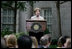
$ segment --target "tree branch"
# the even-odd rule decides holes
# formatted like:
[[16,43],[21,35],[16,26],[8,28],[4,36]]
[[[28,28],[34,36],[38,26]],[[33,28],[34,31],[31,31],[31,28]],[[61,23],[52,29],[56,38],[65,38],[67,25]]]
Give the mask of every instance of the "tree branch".
[[66,2],[67,2],[69,1],[66,1],[59,3],[62,4]]
[[14,7],[10,6],[12,5],[5,4],[3,3],[1,7],[2,8],[6,8],[14,10]]

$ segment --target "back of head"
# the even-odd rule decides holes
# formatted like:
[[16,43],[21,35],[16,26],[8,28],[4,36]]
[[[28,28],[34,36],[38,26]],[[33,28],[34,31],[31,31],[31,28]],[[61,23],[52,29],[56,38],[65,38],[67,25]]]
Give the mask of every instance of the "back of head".
[[18,47],[21,48],[31,48],[32,46],[32,41],[30,37],[26,35],[22,35],[24,36],[20,36],[17,41],[18,43]]
[[64,46],[66,48],[71,48],[71,38],[67,38],[65,43]]
[[17,39],[15,35],[14,34],[10,34],[12,35],[9,35],[6,41],[7,45],[7,47],[12,48],[10,47],[14,47],[14,49],[17,45]]
[[9,35],[5,35],[4,38],[6,43],[6,41]]
[[69,38],[69,36],[61,36],[58,41],[58,45],[61,47],[64,46],[64,42],[65,43],[67,38]]
[[32,42],[32,48],[38,48],[38,42],[36,38],[37,37],[31,36]]
[[49,34],[45,34],[47,35],[42,36],[40,40],[40,44],[43,45],[45,45],[51,42],[51,36]]

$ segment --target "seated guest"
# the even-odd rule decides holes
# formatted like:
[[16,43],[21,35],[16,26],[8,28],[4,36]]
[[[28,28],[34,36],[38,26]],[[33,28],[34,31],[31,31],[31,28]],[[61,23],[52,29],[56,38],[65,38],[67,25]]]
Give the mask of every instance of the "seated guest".
[[66,48],[71,48],[71,38],[67,38],[65,43],[64,46]]
[[45,34],[47,35],[42,36],[40,40],[40,46],[38,47],[43,48],[49,48],[49,47],[51,43],[51,38],[50,34]]
[[61,36],[58,41],[58,47],[56,48],[65,48],[64,44],[66,43],[66,39],[70,37],[68,36]]
[[38,42],[36,38],[37,37],[31,36],[32,42],[32,48],[38,48]]
[[15,35],[14,34],[10,34],[7,38],[6,40],[7,48],[18,48],[17,43],[17,39]]
[[32,46],[32,40],[29,36],[25,35],[21,36],[20,36],[17,41],[18,43],[18,48],[31,48]]
[[5,35],[4,37],[5,43],[9,35]]

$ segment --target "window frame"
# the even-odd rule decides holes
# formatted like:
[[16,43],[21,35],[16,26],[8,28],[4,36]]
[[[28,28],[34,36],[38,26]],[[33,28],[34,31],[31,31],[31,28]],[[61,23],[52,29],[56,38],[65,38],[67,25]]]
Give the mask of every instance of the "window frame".
[[[13,31],[15,29],[10,27],[13,26],[14,26],[14,19],[12,23],[12,20],[14,18],[14,14],[12,10],[9,9],[0,9],[2,10],[1,13],[1,19],[2,17],[1,24],[1,31],[2,31],[6,28],[3,28],[3,24],[4,25],[8,26],[9,25],[10,30],[8,31]],[[3,17],[4,17],[8,18],[6,19],[7,21],[6,23],[4,22]],[[4,10],[7,10],[6,16],[5,14],[4,16],[4,12],[3,14]],[[9,16],[11,18],[11,22],[8,21],[8,20]],[[11,13],[8,15],[9,12],[8,11],[9,10],[10,10]],[[10,20],[10,19],[9,18],[9,20]]]
[[[46,19],[47,23],[47,28],[49,28],[49,31],[52,32],[52,16],[53,18],[52,13],[52,8],[51,7],[47,7],[48,8],[41,8],[41,16],[42,16]],[[50,8],[51,10],[51,16],[47,17],[49,16],[45,16],[44,11],[48,10]],[[49,18],[51,22],[48,22],[48,18]],[[46,13],[46,12],[45,11],[45,13]]]

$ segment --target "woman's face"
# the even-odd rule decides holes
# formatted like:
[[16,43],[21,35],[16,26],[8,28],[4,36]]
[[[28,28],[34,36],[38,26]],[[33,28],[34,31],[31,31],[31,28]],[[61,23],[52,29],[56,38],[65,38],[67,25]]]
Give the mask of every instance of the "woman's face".
[[37,9],[35,14],[38,16],[40,15],[40,11],[38,10]]

